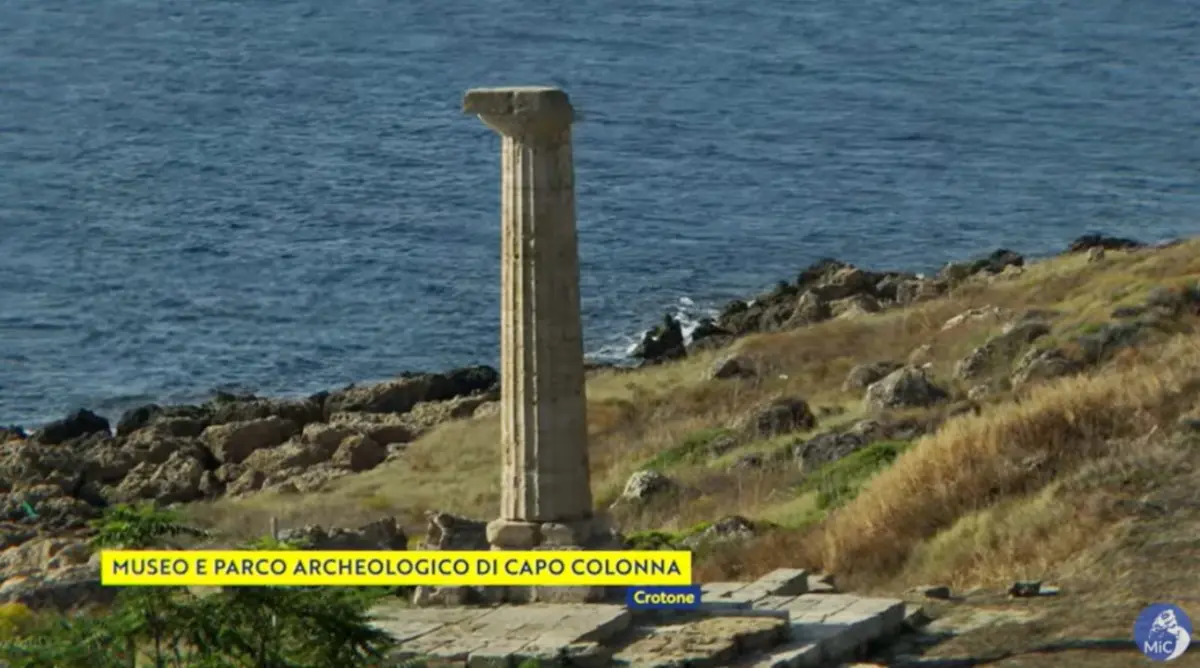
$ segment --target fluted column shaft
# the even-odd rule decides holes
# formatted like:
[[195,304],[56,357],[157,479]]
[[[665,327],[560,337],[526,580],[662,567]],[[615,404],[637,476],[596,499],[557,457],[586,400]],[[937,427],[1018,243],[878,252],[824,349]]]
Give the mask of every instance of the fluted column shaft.
[[525,88],[468,91],[464,107],[502,135],[502,193],[501,440],[503,461],[501,519],[531,522],[560,522],[588,518],[592,508],[588,464],[586,415],[571,133],[572,110],[565,94],[555,89]]

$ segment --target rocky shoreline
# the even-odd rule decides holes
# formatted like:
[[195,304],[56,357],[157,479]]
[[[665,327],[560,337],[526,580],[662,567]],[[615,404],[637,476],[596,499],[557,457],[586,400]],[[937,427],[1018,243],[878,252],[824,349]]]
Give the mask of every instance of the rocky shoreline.
[[[404,446],[438,423],[495,410],[499,396],[499,373],[489,366],[472,366],[439,373],[405,374],[379,384],[355,385],[302,398],[278,399],[220,393],[202,404],[169,406],[145,405],[125,412],[114,423],[84,408],[29,433],[18,427],[0,428],[0,601],[60,607],[96,596],[94,557],[84,543],[89,525],[109,505],[145,501],[168,505],[240,496],[264,490],[295,494],[314,491],[338,477],[373,469],[403,451]],[[868,271],[837,260],[823,260],[802,271],[797,278],[747,302],[734,301],[715,319],[702,322],[687,342],[679,322],[668,316],[661,326],[646,334],[636,356],[642,365],[651,365],[724,346],[745,335],[791,329],[819,322],[906,306],[940,296],[968,281],[990,281],[1023,272],[1025,259],[1003,248],[973,261],[948,264],[932,278],[904,272]],[[1100,257],[1106,249],[1136,250],[1144,245],[1128,239],[1089,234],[1074,241],[1065,252]],[[727,364],[713,374],[737,374],[738,368]],[[890,370],[866,369],[873,378]]]
[[[959,284],[972,280],[985,280],[1021,274],[1026,258],[1008,249],[999,249],[987,255],[967,261],[947,263],[935,276],[927,277],[913,272],[865,270],[845,262],[829,258],[820,260],[801,271],[794,281],[780,281],[774,289],[746,301],[736,300],[727,305],[716,319],[707,318],[700,322],[688,341],[678,320],[667,314],[661,324],[647,332],[632,355],[643,364],[654,364],[685,357],[691,352],[724,347],[737,338],[750,334],[787,330],[831,319],[852,317],[910,305],[942,296]],[[1075,239],[1061,255],[1110,250],[1131,250],[1147,247],[1142,243],[1131,239],[1097,234],[1086,234]]]

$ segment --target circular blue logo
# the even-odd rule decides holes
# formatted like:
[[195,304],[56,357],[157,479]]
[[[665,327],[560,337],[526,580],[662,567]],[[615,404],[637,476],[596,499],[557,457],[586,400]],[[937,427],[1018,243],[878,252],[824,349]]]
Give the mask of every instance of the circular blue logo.
[[1145,656],[1154,661],[1164,662],[1179,658],[1186,651],[1192,640],[1193,628],[1191,621],[1181,608],[1171,604],[1159,603],[1146,607],[1138,617],[1134,626],[1134,639],[1138,648]]

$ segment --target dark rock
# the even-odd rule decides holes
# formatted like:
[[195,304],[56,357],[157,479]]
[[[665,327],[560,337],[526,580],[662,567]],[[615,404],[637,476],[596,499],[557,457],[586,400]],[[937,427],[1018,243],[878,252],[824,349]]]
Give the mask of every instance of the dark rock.
[[873,410],[931,406],[949,399],[949,393],[931,381],[922,369],[904,367],[895,371],[867,388],[864,399],[867,408]]
[[689,550],[721,543],[727,543],[743,541],[754,537],[758,531],[755,524],[746,518],[738,515],[730,515],[722,518],[700,531],[685,538],[680,543]]
[[466,551],[491,550],[487,537],[487,523],[444,512],[431,511],[426,513],[427,523],[427,534],[424,541],[424,549],[452,551]]
[[108,421],[104,418],[83,408],[61,420],[51,422],[35,433],[32,440],[49,445],[56,445],[85,436],[97,433],[110,434],[110,427]]
[[335,528],[326,529],[318,525],[309,525],[296,529],[280,531],[279,538],[282,542],[297,543],[304,549],[318,551],[340,551],[344,550],[367,551],[402,551],[407,549],[408,539],[394,517],[388,517],[355,529]]
[[1111,317],[1115,319],[1128,319],[1140,317],[1146,313],[1148,309],[1144,306],[1131,305],[1116,307],[1111,313]]
[[442,401],[474,395],[492,390],[498,385],[499,377],[495,369],[484,365],[457,369],[445,373],[431,374],[403,374],[398,378],[377,384],[364,386],[352,386],[328,394],[324,401],[324,415],[326,419],[333,414],[343,412],[394,413],[408,413],[417,403]]
[[948,286],[945,282],[937,280],[921,279],[912,279],[897,283],[895,293],[895,302],[900,305],[909,305],[937,298],[944,294]]
[[1024,257],[1008,249],[999,249],[986,256],[972,261],[969,266],[969,273],[973,275],[982,272],[993,274],[1001,273],[1007,266],[1015,266],[1020,267],[1024,266]]
[[1105,323],[1097,327],[1092,331],[1075,338],[1075,342],[1083,352],[1084,361],[1089,364],[1097,364],[1107,360],[1118,350],[1136,345],[1142,341],[1147,333],[1147,323],[1139,321],[1132,322]]
[[256,450],[277,446],[298,433],[296,423],[276,417],[269,418],[219,424],[215,424],[207,428],[202,435],[206,446],[220,462],[241,463]]
[[1144,244],[1140,242],[1126,238],[1114,237],[1096,233],[1089,233],[1079,237],[1072,242],[1064,254],[1079,253],[1098,247],[1107,250],[1130,250],[1143,248]]
[[1043,381],[1076,374],[1083,370],[1083,365],[1068,356],[1063,352],[1057,349],[1039,349],[1035,348],[1030,350],[1015,363],[1010,384],[1015,388],[1020,387],[1032,381]]
[[490,366],[479,365],[454,369],[447,372],[430,375],[430,388],[423,401],[446,401],[451,399],[485,393],[498,389],[500,380],[498,371]]
[[164,407],[154,404],[149,404],[125,411],[118,421],[116,431],[117,437],[125,437],[143,428],[163,422],[171,423],[170,432],[180,436],[196,436],[210,423],[212,415],[208,408],[186,405]]
[[891,361],[881,361],[856,365],[849,371],[841,389],[848,392],[865,390],[870,385],[880,380],[904,365]]
[[811,429],[816,426],[817,420],[806,401],[798,397],[781,397],[772,400],[761,406],[749,417],[748,424],[754,437],[762,438]]
[[828,299],[817,292],[810,291],[802,294],[788,310],[787,316],[781,324],[787,328],[795,328],[825,321],[832,317],[832,310]]
[[840,270],[854,268],[850,264],[831,258],[822,258],[801,271],[796,280],[796,287],[802,290],[828,281],[830,277]]
[[122,502],[135,502],[139,500],[155,500],[163,504],[194,501],[205,497],[205,492],[201,489],[207,469],[203,458],[207,453],[197,449],[192,451],[178,450],[172,453],[165,462],[158,464],[144,462],[138,465],[121,481],[116,490],[116,497]]
[[216,425],[238,422],[248,422],[276,418],[289,421],[299,428],[324,419],[323,405],[309,399],[288,400],[259,398],[253,395],[236,397],[222,396],[210,402],[212,411],[211,423]]
[[818,435],[804,442],[792,446],[792,456],[798,463],[803,471],[815,471],[826,464],[841,459],[866,446],[870,441],[861,434],[850,431],[843,432],[829,432]]
[[82,480],[85,467],[82,457],[82,453],[68,445],[44,445],[28,440],[8,444],[6,448],[0,450],[0,491],[7,491],[17,484],[47,484],[56,486],[65,493],[71,494],[78,488]]
[[954,373],[955,377],[961,380],[975,379],[1001,366],[1007,367],[1026,346],[1051,332],[1050,325],[1034,320],[1012,323],[1003,331],[972,351],[957,363]]
[[348,438],[342,442],[330,461],[335,466],[355,472],[367,471],[376,467],[387,459],[388,453],[386,446],[380,444],[365,435],[356,435]]
[[756,376],[755,365],[751,360],[743,356],[735,355],[729,355],[716,359],[710,368],[708,378],[713,379],[750,378]]
[[19,603],[33,610],[46,610],[51,609],[64,612],[76,609],[86,605],[111,605],[120,588],[101,585],[98,565],[87,564],[67,567],[41,574],[7,579],[0,587],[0,603]]
[[632,502],[643,502],[655,496],[672,491],[676,488],[675,482],[662,473],[651,470],[641,470],[633,473],[628,480],[617,503]]
[[694,346],[704,341],[716,338],[716,339],[727,340],[731,338],[733,333],[719,326],[710,318],[703,318],[697,325],[691,336],[691,344]]
[[687,354],[681,325],[678,320],[668,314],[664,318],[663,324],[646,333],[642,341],[633,353],[634,357],[649,363],[659,363],[664,361],[686,357]]
[[12,441],[19,441],[24,440],[28,437],[25,431],[19,426],[11,425],[6,427],[0,427],[0,444]]

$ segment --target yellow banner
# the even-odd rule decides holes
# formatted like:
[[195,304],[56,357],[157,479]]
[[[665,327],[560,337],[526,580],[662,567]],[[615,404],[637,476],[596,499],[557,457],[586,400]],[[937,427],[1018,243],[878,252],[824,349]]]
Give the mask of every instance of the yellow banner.
[[101,580],[105,586],[397,586],[665,586],[693,584],[690,551],[461,551],[385,551],[103,550],[101,556]]

